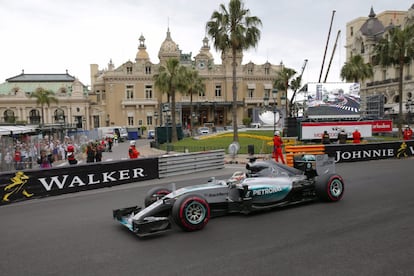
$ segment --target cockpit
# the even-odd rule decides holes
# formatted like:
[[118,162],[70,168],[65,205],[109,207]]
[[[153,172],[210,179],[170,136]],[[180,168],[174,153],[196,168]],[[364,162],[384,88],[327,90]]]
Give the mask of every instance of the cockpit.
[[256,161],[247,163],[246,166],[247,174],[246,172],[247,177],[274,177],[287,176],[302,175],[304,172],[300,170],[293,168],[283,164],[277,163],[272,160],[265,161]]

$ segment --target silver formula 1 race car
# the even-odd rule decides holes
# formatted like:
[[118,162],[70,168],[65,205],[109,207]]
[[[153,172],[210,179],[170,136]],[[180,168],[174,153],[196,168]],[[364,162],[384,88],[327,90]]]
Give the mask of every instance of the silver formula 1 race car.
[[148,191],[145,200],[145,208],[134,206],[126,208],[113,210],[113,217],[123,225],[140,237],[156,234],[170,229],[173,222],[186,231],[195,231],[204,228],[211,217],[234,213],[240,213],[247,214],[258,211],[316,200],[331,202],[339,201],[342,197],[344,192],[344,182],[342,177],[335,173],[335,166],[334,159],[325,154],[321,155],[300,155],[295,157],[293,168],[270,160],[258,160],[252,159],[247,163],[245,172],[236,171],[230,179],[222,180],[210,179],[207,183],[185,187],[176,190],[172,189],[156,187]]

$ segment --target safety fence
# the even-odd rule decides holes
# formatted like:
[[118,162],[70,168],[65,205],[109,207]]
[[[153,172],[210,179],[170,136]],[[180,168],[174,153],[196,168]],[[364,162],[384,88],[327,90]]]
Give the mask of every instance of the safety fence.
[[224,168],[224,160],[225,150],[211,150],[211,151],[191,153],[187,153],[170,155],[160,156],[158,161],[159,165],[159,177],[164,178],[170,176],[189,174],[209,170],[220,169]]

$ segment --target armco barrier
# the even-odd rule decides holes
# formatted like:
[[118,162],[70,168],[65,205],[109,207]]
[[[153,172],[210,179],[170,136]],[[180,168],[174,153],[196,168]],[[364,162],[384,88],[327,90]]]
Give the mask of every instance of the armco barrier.
[[0,205],[24,200],[64,194],[107,187],[146,180],[171,176],[189,174],[204,171],[224,168],[224,150],[215,150],[206,152],[171,154],[153,158],[140,158],[132,160],[122,160],[105,162],[80,164],[72,166],[68,166],[56,167],[48,169],[33,169],[0,173]]
[[292,168],[294,165],[294,156],[300,154],[324,154],[325,152],[325,146],[323,145],[305,145],[303,146],[286,146],[285,148],[287,165],[291,166]]
[[140,159],[81,164],[72,166],[55,167],[48,169],[36,169],[16,171],[0,174],[0,205],[18,201],[70,193],[113,186],[134,182],[159,178],[158,171],[158,158],[138,158]]
[[184,153],[163,156],[159,157],[159,177],[162,178],[166,177],[193,173],[203,171],[216,169],[220,169],[224,168],[224,160],[225,150],[212,150],[212,151],[189,153]]

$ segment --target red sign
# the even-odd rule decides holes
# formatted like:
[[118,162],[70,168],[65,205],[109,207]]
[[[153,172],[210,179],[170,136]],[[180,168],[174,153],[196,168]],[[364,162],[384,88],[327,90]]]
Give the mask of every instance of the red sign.
[[392,125],[392,120],[376,120],[372,122],[372,131],[373,133],[388,132],[392,132],[393,124]]

